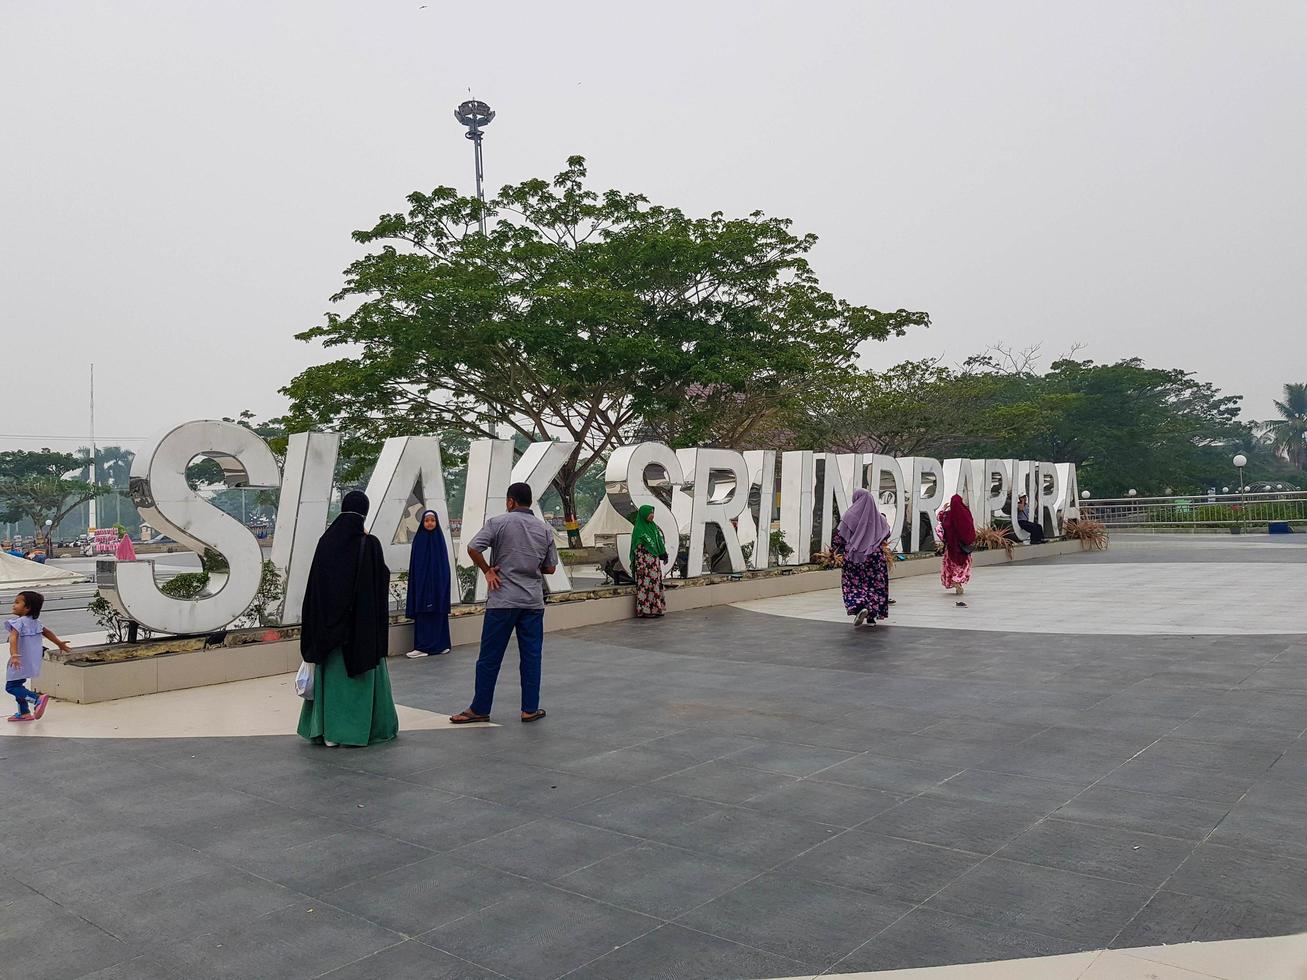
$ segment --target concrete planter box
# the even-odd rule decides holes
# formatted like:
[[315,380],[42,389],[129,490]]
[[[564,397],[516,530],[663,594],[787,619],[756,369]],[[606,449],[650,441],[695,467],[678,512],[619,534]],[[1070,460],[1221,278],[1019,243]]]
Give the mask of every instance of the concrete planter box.
[[[167,637],[134,645],[112,645],[74,650],[70,655],[48,650],[37,688],[62,700],[88,703],[294,672],[300,664],[298,627],[229,631],[218,644],[209,645],[205,637]],[[746,573],[737,580],[726,574],[668,582],[667,603],[668,613],[840,587],[840,572],[810,565]],[[545,631],[550,632],[634,618],[633,586],[614,586],[550,597],[545,622]],[[978,567],[1082,551],[1078,541],[1059,540],[1036,546],[1017,546],[1010,560],[1002,550],[976,552],[972,559]],[[456,606],[451,616],[451,638],[455,647],[479,642],[484,608],[478,605]],[[890,563],[891,579],[939,574],[940,558],[924,555]],[[394,657],[413,649],[412,622],[398,618],[391,626],[389,652]]]

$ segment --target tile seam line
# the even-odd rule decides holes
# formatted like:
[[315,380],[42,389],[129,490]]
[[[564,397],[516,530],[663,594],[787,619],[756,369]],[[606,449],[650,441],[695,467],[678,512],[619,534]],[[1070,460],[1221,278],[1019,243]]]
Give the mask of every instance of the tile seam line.
[[728,937],[721,936],[666,919],[654,929],[634,938],[595,958],[579,965],[566,973],[559,976],[558,980],[573,974],[625,947],[630,945],[663,928],[670,926],[723,942],[767,956],[790,962],[806,971],[807,965],[786,955],[769,951]]
[[[721,899],[741,889],[767,875],[772,874],[778,871],[786,865],[804,856],[817,848],[854,830],[857,825],[854,827],[840,828],[836,833],[788,858],[768,867],[736,886],[711,899],[707,900],[681,912],[674,918],[667,921],[671,924],[675,924],[683,928],[692,928],[685,925],[680,920],[705,906]],[[854,889],[849,889],[843,886],[834,886],[828,885],[825,887],[835,887],[845,891],[857,891]],[[917,796],[924,795],[924,791],[907,798],[900,802],[907,802],[908,799],[912,799]],[[909,904],[893,899],[885,899],[900,904]],[[867,817],[868,821],[869,820],[880,814],[875,814],[871,817]],[[888,928],[895,923],[892,922],[884,928]],[[822,975],[828,971],[823,970],[818,976]],[[726,937],[717,936],[714,938],[725,939]],[[910,909],[904,915],[908,914],[914,910]],[[845,956],[851,955],[856,949]],[[713,935],[710,933],[703,933],[707,935]],[[740,809],[748,809],[741,806]],[[751,811],[756,813],[761,811]],[[862,943],[858,948],[866,943]],[[879,811],[883,813],[888,811]],[[698,932],[701,930],[692,930]],[[893,921],[897,922],[898,918]],[[870,942],[870,938],[866,941]]]
[[[1005,841],[1004,844],[987,855],[979,862],[976,865],[964,872],[956,878],[942,886],[926,898],[919,903],[912,909],[907,912],[894,922],[887,926],[871,937],[858,947],[852,951],[834,965],[838,966],[840,962],[843,962],[882,935],[900,921],[909,915],[925,906],[929,902],[947,888],[971,874],[983,866],[989,861],[994,858],[1000,850],[1007,845],[1011,841]],[[1104,779],[1121,766],[1138,757],[1144,750],[1145,752],[1147,747],[1142,749],[1123,763],[1115,767],[1103,776],[1096,780],[1074,797],[1072,797],[1072,800],[1078,798],[1090,789],[1099,784]],[[1130,924],[1147,905],[1152,899],[1151,896],[1135,913],[1118,932],[1109,943],[1102,948],[1107,948],[1111,945],[1124,929],[1129,927]],[[1045,816],[1040,818],[1023,832],[1024,833],[1038,826],[1044,822],[1050,814],[1046,814]],[[1191,716],[1178,723],[1176,727],[1184,723],[1192,718]],[[1161,738],[1166,736],[1161,736],[1151,744],[1156,744],[1156,741],[1160,741]],[[999,923],[989,923],[998,927]],[[831,970],[828,970],[824,973],[829,974]],[[1184,862],[1181,862],[1181,868]],[[1058,937],[1049,937],[1052,938],[1060,938]],[[1065,802],[1063,806],[1067,805]],[[1067,801],[1068,803],[1072,801]]]
[[[1130,918],[1121,928],[1107,945],[1112,949],[1120,938],[1174,878],[1188,863],[1202,846],[1208,843],[1232,812],[1246,797],[1251,789],[1251,785],[1228,810],[1224,816],[1193,846],[1185,857],[1166,879],[1153,890],[1148,899]],[[1287,748],[1280,753],[1272,764],[1265,768],[1268,770],[1281,760],[1287,752]]]
[[312,975],[316,979],[326,977],[342,969],[356,965],[403,945],[407,942],[416,942],[425,947],[452,957],[503,980],[514,980],[512,978],[484,965],[468,959],[446,950],[438,948],[422,942],[414,937],[408,937],[400,942],[382,948],[364,956],[348,962],[337,965],[324,972]]

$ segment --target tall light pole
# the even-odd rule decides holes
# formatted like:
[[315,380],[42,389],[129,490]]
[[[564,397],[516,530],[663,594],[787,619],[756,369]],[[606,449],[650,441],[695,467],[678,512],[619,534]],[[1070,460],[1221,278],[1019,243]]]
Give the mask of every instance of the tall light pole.
[[1247,458],[1244,454],[1238,453],[1232,459],[1232,464],[1239,470],[1239,487],[1241,499],[1241,512],[1240,516],[1241,520],[1246,517],[1246,513],[1242,513],[1246,508],[1246,487],[1244,483],[1244,468],[1247,464]]
[[[475,173],[477,198],[484,206],[482,140],[483,130],[495,117],[495,113],[486,103],[476,100],[469,100],[460,104],[454,111],[455,119],[468,130],[465,137],[474,143]],[[479,228],[482,235],[486,234],[486,223],[483,208],[479,218]]]

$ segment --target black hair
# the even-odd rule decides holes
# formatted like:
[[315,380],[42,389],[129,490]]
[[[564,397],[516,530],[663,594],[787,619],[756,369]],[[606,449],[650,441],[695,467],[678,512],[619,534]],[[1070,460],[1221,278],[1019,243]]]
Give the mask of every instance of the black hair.
[[512,500],[518,505],[522,507],[528,507],[532,504],[533,498],[532,490],[528,483],[518,482],[510,485],[507,490],[507,497]]
[[34,591],[26,590],[18,593],[17,597],[22,598],[29,617],[33,619],[39,619],[44,603],[44,596],[40,593]]

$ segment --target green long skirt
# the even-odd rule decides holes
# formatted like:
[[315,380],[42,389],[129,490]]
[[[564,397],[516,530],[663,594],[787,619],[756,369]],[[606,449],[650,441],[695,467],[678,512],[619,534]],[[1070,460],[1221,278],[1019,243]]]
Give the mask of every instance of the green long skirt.
[[303,704],[297,734],[315,743],[331,742],[351,746],[362,746],[394,740],[398,733],[398,718],[394,704],[386,662],[384,657],[374,669],[355,677],[348,676],[341,649],[337,648],[328,655],[325,664],[316,665],[315,671],[313,699]]

